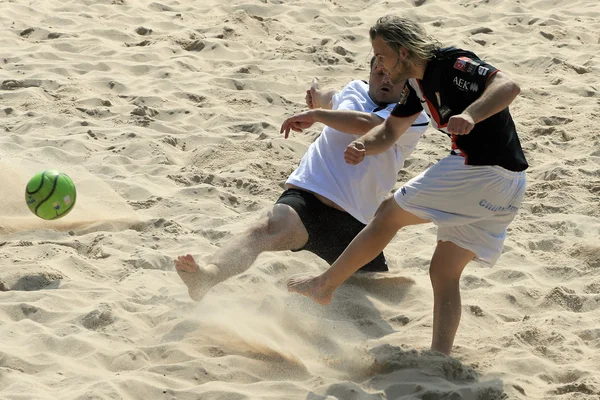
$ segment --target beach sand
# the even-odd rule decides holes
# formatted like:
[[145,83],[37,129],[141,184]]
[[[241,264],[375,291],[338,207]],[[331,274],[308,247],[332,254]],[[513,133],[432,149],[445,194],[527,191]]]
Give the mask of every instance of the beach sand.
[[[393,1],[235,0],[229,1],[51,0],[43,2],[10,1],[0,4],[0,164],[3,173],[0,194],[0,392],[1,399],[223,399],[373,400],[378,399],[598,399],[600,395],[600,188],[600,67],[600,4],[596,1],[537,0]],[[304,109],[304,94],[314,76],[327,88],[340,88],[352,79],[367,79],[370,48],[368,29],[378,17],[393,11],[404,12],[422,22],[443,44],[468,48],[515,79],[523,90],[511,107],[528,160],[528,191],[520,213],[510,227],[504,253],[493,269],[469,265],[462,278],[463,315],[452,358],[430,353],[432,296],[427,269],[436,242],[435,227],[427,224],[400,232],[385,251],[392,262],[390,274],[353,278],[339,290],[332,304],[324,308],[284,289],[287,277],[324,271],[327,263],[306,252],[264,253],[248,272],[215,287],[200,304],[191,301],[173,266],[173,257],[190,252],[203,260],[277,199],[284,181],[323,127],[319,126],[285,140],[278,133],[284,118]],[[36,218],[26,207],[23,190],[31,175],[48,167],[72,176],[80,194],[74,211],[53,223]],[[399,176],[398,186],[450,152],[448,138],[430,128]]]

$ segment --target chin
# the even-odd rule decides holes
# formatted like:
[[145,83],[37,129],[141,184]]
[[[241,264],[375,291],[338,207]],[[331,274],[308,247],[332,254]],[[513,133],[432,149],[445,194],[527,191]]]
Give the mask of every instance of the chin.
[[380,96],[377,100],[378,104],[387,104],[395,102],[397,102],[389,96]]
[[397,76],[390,76],[390,80],[393,85],[396,85],[405,80],[405,79],[407,79],[400,75],[395,75]]

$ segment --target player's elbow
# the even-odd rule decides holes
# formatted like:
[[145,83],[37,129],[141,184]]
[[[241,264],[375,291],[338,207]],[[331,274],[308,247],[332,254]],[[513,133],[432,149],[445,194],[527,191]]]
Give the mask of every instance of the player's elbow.
[[507,94],[513,98],[517,97],[521,91],[520,86],[513,80],[509,77],[504,74],[498,73],[498,79],[499,78],[497,83],[502,86]]
[[513,98],[517,97],[520,94],[521,90],[520,86],[515,82],[511,80],[511,81],[508,82],[508,89]]
[[501,72],[496,73],[489,80],[487,84],[486,89],[491,88],[492,91],[501,92],[505,94],[512,99],[516,98],[520,94],[521,90],[519,85],[515,81],[505,74]]
[[369,126],[369,130],[382,126],[385,120],[379,117],[375,117],[370,120],[368,124]]
[[360,123],[356,124],[356,128],[360,129],[362,131],[358,133],[363,135],[378,127],[382,125],[385,120],[378,116],[374,115],[370,115],[361,119]]

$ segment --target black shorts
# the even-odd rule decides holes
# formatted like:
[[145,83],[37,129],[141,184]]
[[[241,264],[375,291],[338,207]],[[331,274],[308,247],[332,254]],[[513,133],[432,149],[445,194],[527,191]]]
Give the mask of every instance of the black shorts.
[[[341,254],[351,242],[366,225],[362,223],[347,213],[328,206],[322,202],[312,193],[297,189],[287,189],[276,202],[276,204],[285,204],[294,209],[299,216],[308,233],[309,237],[305,247],[293,251],[307,250],[321,257],[331,265]],[[364,272],[381,272],[388,271],[387,263],[382,251],[373,261],[358,270]]]

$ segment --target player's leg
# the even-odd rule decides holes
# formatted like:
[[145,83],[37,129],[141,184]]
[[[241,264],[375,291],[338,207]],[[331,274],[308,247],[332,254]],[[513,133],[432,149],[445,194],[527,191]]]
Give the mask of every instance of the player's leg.
[[438,243],[430,265],[430,278],[434,293],[432,349],[448,354],[452,351],[454,341],[461,317],[460,277],[466,265],[473,260],[486,267],[492,267],[501,255],[508,226],[514,218],[521,203],[525,189],[525,177],[523,173],[513,172],[496,167],[469,168],[465,166],[457,170],[461,172],[463,186],[450,181],[459,190],[451,191],[449,187],[444,190],[447,194],[445,204],[449,212],[447,216],[442,214],[438,219]]
[[[366,226],[361,222],[350,214],[346,212],[329,206],[321,202],[315,197],[311,208],[312,212],[308,216],[304,216],[302,219],[309,234],[309,240],[302,249],[311,252],[326,261],[329,265],[333,264],[353,240]],[[381,252],[375,259],[356,272],[385,272],[389,270],[384,254]]]
[[430,264],[430,278],[433,288],[434,295],[433,318],[433,331],[431,349],[447,354],[451,352],[455,336],[460,322],[461,314],[460,279],[462,272],[466,266],[475,256],[473,252],[462,248],[450,241],[439,241]]
[[244,231],[231,238],[214,254],[210,257],[206,265],[198,264],[191,254],[178,257],[175,261],[176,270],[183,281],[187,286],[191,299],[199,301],[211,287],[233,276],[243,273],[252,265],[260,253],[267,251],[278,251],[302,248],[308,239],[308,234],[299,216],[293,208],[284,204],[276,204]]
[[381,253],[385,247],[402,227],[412,225],[430,222],[410,213],[399,206],[393,198],[389,198],[382,203],[372,221],[361,231],[329,269],[321,275],[315,277],[311,276],[295,278],[288,280],[288,290],[308,297],[321,304],[327,304],[332,301],[334,291],[348,278],[363,266],[367,264]]

